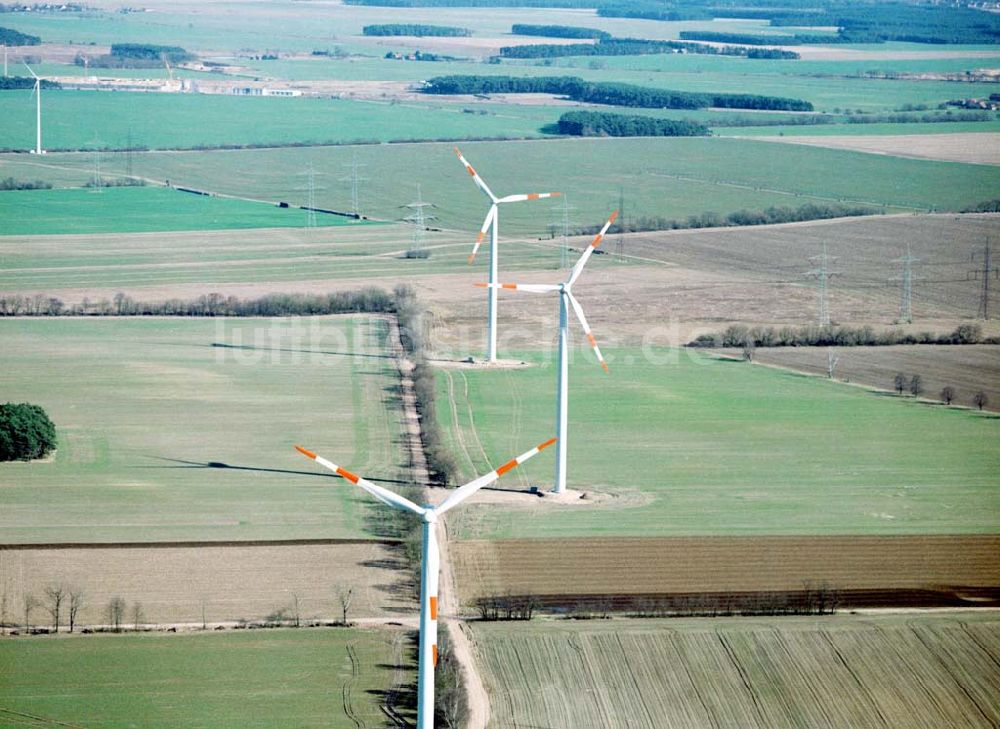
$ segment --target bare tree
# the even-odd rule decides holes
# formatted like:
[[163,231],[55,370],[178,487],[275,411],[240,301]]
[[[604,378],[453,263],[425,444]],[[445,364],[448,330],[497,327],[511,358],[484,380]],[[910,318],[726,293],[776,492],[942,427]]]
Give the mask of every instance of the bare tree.
[[68,607],[69,619],[69,632],[72,633],[74,628],[79,611],[84,603],[84,595],[81,589],[75,588],[70,588],[69,593],[69,603]]
[[974,405],[977,409],[981,411],[989,403],[988,398],[984,391],[978,391],[973,397],[972,401]]
[[940,398],[943,403],[947,405],[950,405],[954,399],[955,395],[954,390],[951,386],[945,386],[940,393]]
[[142,608],[141,603],[137,601],[133,605],[131,614],[134,631],[138,632],[142,623],[143,623],[145,617]]
[[828,365],[827,370],[829,379],[833,379],[834,375],[834,371],[836,366],[839,361],[839,357],[836,357],[833,349],[828,347]]
[[756,346],[756,342],[753,334],[747,333],[745,337],[742,338],[741,344],[742,354],[745,361],[752,363]]
[[24,619],[24,629],[25,633],[31,633],[31,612],[39,606],[39,601],[32,593],[25,593],[23,597]]
[[342,588],[338,588],[337,592],[338,600],[340,604],[342,615],[342,624],[346,626],[348,623],[348,613],[352,599],[353,589],[351,588],[346,589]]
[[201,603],[202,629],[203,630],[207,630],[206,611],[206,598],[202,596]]
[[292,617],[293,623],[296,628],[300,627],[300,611],[299,596],[295,593],[293,593]]
[[126,607],[126,603],[123,598],[116,596],[109,601],[107,608],[107,622],[114,632],[121,632],[121,626],[125,615]]
[[894,386],[896,393],[901,395],[906,387],[907,381],[905,374],[901,373],[897,373],[894,379]]
[[53,584],[44,588],[44,592],[49,602],[47,609],[52,618],[53,631],[57,633],[59,628],[61,607],[66,595],[66,588],[61,584]]
[[909,389],[910,393],[915,397],[919,397],[924,391],[921,375],[915,374],[910,378]]

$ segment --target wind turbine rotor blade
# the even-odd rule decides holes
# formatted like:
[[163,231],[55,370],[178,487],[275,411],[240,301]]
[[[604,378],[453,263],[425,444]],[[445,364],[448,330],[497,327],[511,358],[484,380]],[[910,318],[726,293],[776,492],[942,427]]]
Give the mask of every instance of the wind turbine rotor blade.
[[477,236],[473,250],[468,259],[469,264],[473,263],[480,246],[484,239],[487,231],[495,222],[497,211],[497,207],[494,203],[490,209]]
[[537,193],[517,194],[509,195],[499,199],[497,203],[503,203],[525,201],[557,197],[561,196],[561,192],[548,192],[546,193]]
[[556,438],[551,438],[532,449],[509,461],[488,474],[479,477],[455,490],[445,501],[432,510],[439,515],[443,514],[463,501],[480,489],[492,483],[509,471],[515,468],[556,442]]
[[593,349],[602,367],[606,373],[610,371],[603,357],[599,347],[586,319],[582,307],[573,295],[567,292],[566,294],[572,306],[583,329],[590,345]]
[[600,231],[585,250],[578,261],[574,266],[567,284],[571,284],[575,282],[581,273],[589,258],[600,245],[610,227],[615,222],[619,212],[615,209]]
[[454,150],[456,154],[476,184],[491,200],[494,204],[499,201],[476,171],[466,159],[456,146]]
[[25,67],[27,68],[29,72],[38,82],[39,78],[27,63],[24,63]]
[[341,476],[369,493],[378,500],[389,506],[421,515],[425,513],[425,509],[415,504],[404,497],[369,481],[310,451],[296,444],[295,448],[302,454]]
[[473,285],[480,288],[490,288],[501,289],[518,290],[536,293],[545,293],[559,290],[559,286],[550,284],[526,284],[504,283],[477,283]]

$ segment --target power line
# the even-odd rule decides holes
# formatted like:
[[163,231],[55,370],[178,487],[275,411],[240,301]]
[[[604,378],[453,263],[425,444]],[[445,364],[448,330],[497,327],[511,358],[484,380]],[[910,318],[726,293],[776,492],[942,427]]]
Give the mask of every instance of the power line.
[[839,272],[829,271],[829,264],[837,258],[828,256],[827,245],[824,240],[822,254],[818,256],[812,256],[809,260],[818,262],[819,267],[806,273],[806,275],[817,279],[819,298],[819,326],[828,326],[830,322],[828,299],[828,284],[831,277],[839,274]]
[[576,209],[568,204],[568,196],[564,194],[561,199],[561,204],[553,208],[554,211],[558,211],[561,215],[560,256],[560,269],[569,269],[569,255],[568,240],[570,225],[570,211]]
[[362,214],[360,205],[359,190],[360,183],[368,179],[359,177],[358,172],[359,168],[367,165],[359,164],[357,160],[357,154],[353,151],[351,163],[341,166],[350,168],[350,173],[339,180],[350,182],[351,186],[351,212],[355,217],[360,218]]
[[427,221],[435,219],[435,216],[425,214],[425,208],[430,207],[434,207],[432,203],[422,201],[421,187],[419,183],[417,185],[417,200],[404,206],[414,211],[403,219],[411,224],[413,228],[410,252],[410,257],[421,257],[419,252],[423,250],[424,245]]
[[[982,254],[982,268],[978,268],[973,270],[968,273],[967,280],[972,279],[977,279],[981,277],[982,285],[977,316],[985,320],[989,320],[989,284],[991,272],[994,278],[1000,278],[1000,270],[996,267],[991,268],[991,248],[990,241],[986,240]],[[974,263],[978,257],[981,254],[973,253],[971,258]]]
[[903,264],[903,270],[899,277],[901,283],[900,316],[899,321],[902,323],[912,323],[912,289],[913,277],[912,264],[920,261],[912,255],[910,245],[911,244],[907,243],[906,255],[893,262]]

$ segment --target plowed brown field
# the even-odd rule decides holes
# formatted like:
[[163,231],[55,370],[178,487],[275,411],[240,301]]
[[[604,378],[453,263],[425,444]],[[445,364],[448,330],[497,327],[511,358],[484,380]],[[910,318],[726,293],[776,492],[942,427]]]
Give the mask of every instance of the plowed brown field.
[[[77,618],[78,624],[105,624],[108,602],[117,595],[130,606],[140,602],[145,622],[153,624],[201,623],[203,618],[208,622],[259,621],[282,608],[291,617],[297,595],[301,620],[340,619],[337,589],[354,589],[349,617],[384,617],[412,612],[414,605],[401,568],[403,562],[391,544],[361,540],[275,544],[251,543],[164,545],[120,545],[76,546],[67,548],[26,546],[0,548],[0,592],[7,594],[8,622],[23,623],[23,595],[32,593],[42,604],[32,614],[32,623],[41,626],[52,624],[46,609],[45,587],[60,584],[82,590],[85,602]],[[66,623],[68,599],[63,606],[62,623]]]
[[572,604],[577,598],[608,597],[627,603],[637,597],[706,594],[792,593],[824,584],[838,593],[841,604],[960,604],[965,600],[979,605],[1000,587],[1000,536],[836,536],[826,537],[764,536],[760,537],[718,537],[473,540],[456,542],[452,549],[457,583],[466,604],[482,595],[536,595],[549,605]]

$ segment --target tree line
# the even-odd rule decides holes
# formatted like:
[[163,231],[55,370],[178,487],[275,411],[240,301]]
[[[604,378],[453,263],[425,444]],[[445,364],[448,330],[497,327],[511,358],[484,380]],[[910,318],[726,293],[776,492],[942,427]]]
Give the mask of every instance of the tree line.
[[[709,2],[667,3],[650,0],[613,0],[598,4],[598,15],[604,17],[625,17],[669,21],[730,18],[767,20],[774,27],[837,27],[837,36],[803,34],[799,36],[802,43],[879,43],[894,41],[940,44],[996,44],[1000,35],[1000,18],[973,8],[944,4],[899,3],[884,0],[861,4],[847,0],[818,2],[799,9],[789,3],[751,2],[740,5],[714,4]],[[705,33],[697,32],[706,41]],[[731,40],[721,42],[744,42]]]
[[644,136],[667,136],[671,137],[688,136],[705,136],[710,134],[709,127],[693,121],[666,119],[637,115],[631,115],[584,111],[574,111],[563,114],[556,123],[559,134],[579,136],[606,136],[621,137]]
[[610,33],[598,29],[574,26],[554,25],[512,24],[511,33],[517,35],[541,36],[546,37],[577,39],[587,39],[606,40],[612,37]]
[[[34,88],[35,81],[34,77],[12,76],[10,77],[0,77],[0,90],[25,90]],[[44,89],[58,89],[62,88],[59,82],[41,79],[40,86]]]
[[875,331],[871,326],[853,327],[832,325],[828,326],[778,327],[769,326],[749,327],[742,325],[731,325],[721,332],[702,334],[685,346],[715,348],[767,347],[835,346],[842,347],[908,345],[924,344],[943,345],[1000,344],[1000,337],[983,337],[981,327],[976,324],[962,324],[950,333],[936,334],[929,332],[908,333],[898,330]]
[[138,301],[123,293],[118,293],[111,299],[104,298],[94,301],[85,298],[80,303],[66,306],[60,299],[42,294],[31,295],[9,294],[0,296],[0,316],[179,316],[212,317],[217,316],[248,317],[302,316],[350,313],[391,313],[395,311],[395,302],[390,294],[378,287],[370,286],[354,291],[332,292],[328,294],[270,294],[255,298],[244,299],[213,293],[190,299],[172,299],[156,302]]
[[420,416],[421,438],[425,455],[432,479],[443,485],[453,485],[457,474],[457,462],[446,444],[444,433],[438,418],[436,402],[437,389],[434,371],[426,360],[427,323],[423,309],[419,304],[412,287],[399,284],[393,291],[402,344],[414,366],[411,373],[418,412]]
[[643,108],[699,109],[707,107],[791,111],[813,111],[813,105],[805,100],[746,94],[685,92],[645,87],[622,83],[602,83],[588,82],[578,77],[562,76],[521,77],[503,76],[452,75],[432,78],[425,83],[422,93],[443,95],[466,94],[516,93],[546,93],[565,96],[577,102]]
[[466,28],[451,26],[445,26],[418,24],[377,24],[364,26],[362,30],[364,36],[406,36],[429,37],[466,37],[472,35],[472,31]]
[[602,56],[647,55],[683,52],[699,54],[743,57],[753,59],[775,59],[794,60],[800,57],[798,53],[772,48],[751,48],[736,46],[715,46],[697,43],[666,40],[654,40],[627,38],[608,38],[592,44],[536,44],[500,47],[500,57],[514,59],[549,58],[571,56]]
[[[740,210],[724,215],[711,211],[681,219],[665,218],[661,216],[631,216],[622,223],[624,232],[632,232],[760,225],[766,225],[843,217],[852,217],[878,214],[882,212],[872,207],[809,203],[796,208],[782,206],[770,207],[762,211]],[[592,235],[599,230],[601,226],[579,226],[573,229],[573,235]]]
[[39,45],[41,42],[41,38],[37,36],[26,34],[10,28],[0,27],[0,43],[9,46]]

